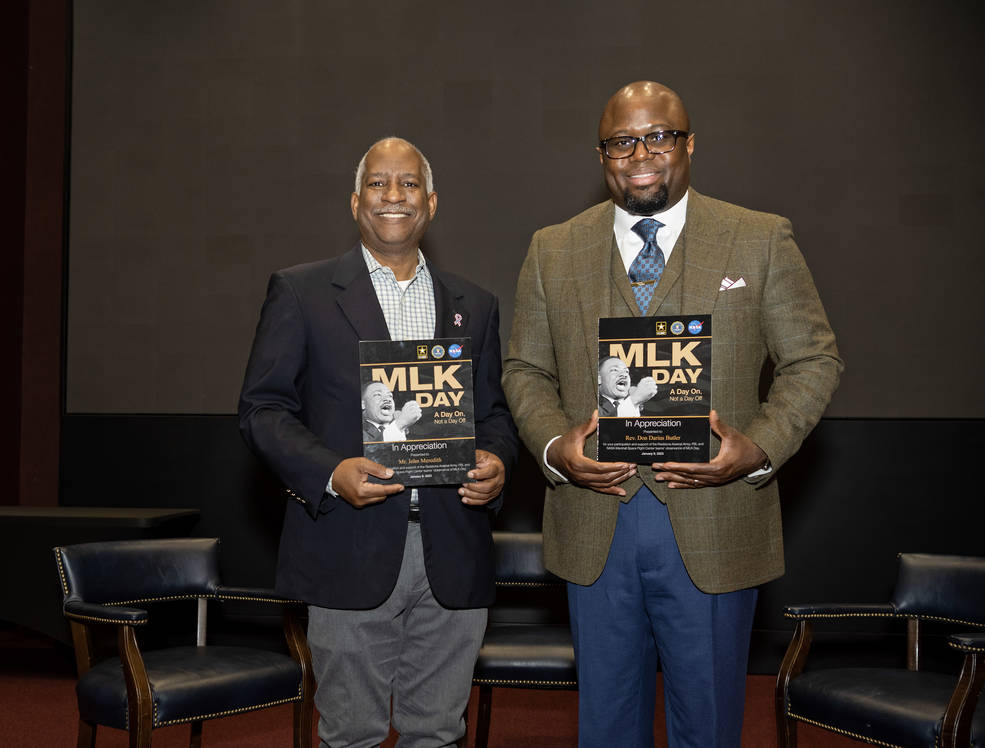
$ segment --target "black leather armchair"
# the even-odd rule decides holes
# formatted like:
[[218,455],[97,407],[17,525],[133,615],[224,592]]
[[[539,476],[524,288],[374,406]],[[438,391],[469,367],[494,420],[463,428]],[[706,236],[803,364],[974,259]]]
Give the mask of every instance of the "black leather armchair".
[[[198,538],[96,542],[54,548],[63,594],[63,609],[71,628],[79,677],[77,691],[80,716],[78,747],[93,748],[98,724],[129,731],[131,747],[151,746],[152,729],[168,725],[191,723],[191,748],[200,747],[203,720],[294,702],[294,748],[311,745],[314,680],[302,622],[304,606],[266,590],[224,587],[219,583],[219,540]],[[207,602],[237,600],[276,604],[284,608],[284,629],[290,654],[263,649],[238,646],[207,646],[205,642]],[[142,652],[136,630],[148,627],[147,604],[197,599],[198,615],[194,646],[173,646]],[[98,659],[99,629],[114,629],[117,643],[116,656]]]
[[478,713],[475,744],[477,748],[487,748],[490,724],[493,688],[556,689],[571,690],[578,689],[570,628],[568,622],[564,582],[544,568],[542,557],[542,534],[529,532],[494,532],[497,602],[490,611],[490,619],[474,672],[473,683],[479,687]]
[[[782,662],[774,692],[779,748],[796,747],[796,722],[804,722],[865,742],[883,746],[951,748],[985,745],[985,708],[977,702],[985,677],[985,632],[950,634],[947,645],[965,655],[960,675],[920,670],[922,628],[929,622],[952,624],[959,630],[985,626],[985,558],[923,554],[900,554],[898,574],[892,598],[888,604],[796,605],[786,607],[783,615],[797,621],[795,633]],[[875,617],[905,620],[907,624],[907,668],[859,667],[804,670],[813,637],[814,620]]]

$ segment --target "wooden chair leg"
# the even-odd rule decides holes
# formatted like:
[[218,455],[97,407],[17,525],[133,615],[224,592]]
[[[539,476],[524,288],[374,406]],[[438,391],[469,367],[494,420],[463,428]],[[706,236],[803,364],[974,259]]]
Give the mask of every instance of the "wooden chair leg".
[[985,682],[985,672],[978,654],[968,654],[965,658],[959,680],[944,716],[941,729],[940,744],[943,748],[954,748],[971,745],[972,724],[979,696]]
[[78,733],[77,748],[95,748],[96,731],[97,725],[87,723],[80,719]]
[[306,633],[307,627],[307,608],[302,604],[286,606],[284,613],[284,631],[289,650],[293,659],[298,663],[302,670],[301,700],[293,704],[293,726],[294,730],[293,741],[294,748],[311,748],[314,710],[313,697],[316,687]]
[[146,670],[133,627],[129,626],[118,626],[118,645],[127,688],[129,740],[130,748],[150,748],[153,725],[153,696]]
[[195,721],[191,723],[191,728],[189,748],[201,748],[202,743],[203,721]]
[[312,740],[313,710],[313,706],[310,698],[294,702],[293,707],[293,744],[294,748],[311,748]]
[[139,724],[135,726],[131,725],[129,732],[129,748],[150,748],[151,744],[151,740],[152,726],[146,724]]
[[802,672],[812,643],[812,626],[807,620],[799,620],[792,639],[786,651],[778,673],[774,694],[774,701],[778,748],[796,748],[796,721],[788,718],[786,712],[786,699],[790,681]]
[[783,726],[778,728],[778,748],[797,748],[797,724],[796,720],[785,717]]
[[488,685],[480,685],[477,714],[475,740],[475,748],[487,748],[489,736],[491,713],[492,686]]

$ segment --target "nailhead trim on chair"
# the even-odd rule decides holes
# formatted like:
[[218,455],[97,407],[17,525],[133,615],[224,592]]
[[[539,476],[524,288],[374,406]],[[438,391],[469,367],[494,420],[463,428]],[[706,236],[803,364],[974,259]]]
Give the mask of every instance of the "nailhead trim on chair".
[[903,748],[902,746],[885,742],[845,730],[813,720],[797,715],[788,710],[787,717],[791,718],[831,731],[859,740],[889,748]]
[[967,652],[985,652],[985,648],[981,647],[976,647],[963,645],[956,643],[948,642],[949,646],[957,650]]
[[[137,603],[141,603],[204,598],[208,600],[207,596],[193,595],[184,595],[137,599],[120,602],[113,602],[103,603],[108,607],[123,607]],[[214,599],[223,600],[233,600],[287,604],[294,604],[302,601],[279,598],[254,596],[243,596],[216,594]],[[104,623],[128,624],[118,620],[69,613],[64,614],[76,620]],[[146,624],[146,620],[133,623],[140,624]]]
[[931,620],[949,623],[956,623],[958,624],[972,626],[976,628],[983,628],[985,625],[979,622],[971,622],[962,620],[936,616],[922,615],[916,615],[912,616],[902,616],[900,617],[917,618],[924,620]]
[[822,613],[797,615],[784,612],[784,617],[794,620],[834,618],[842,618],[857,617],[861,618],[868,617],[893,618],[897,619],[906,618],[911,618],[923,620],[928,620],[972,626],[978,628],[984,628],[985,624],[944,617],[927,615],[910,615],[902,613],[849,613],[827,614]]
[[257,597],[232,595],[217,593],[215,597],[219,600],[232,600],[247,601],[264,602],[286,604],[293,604],[303,602],[299,600],[288,599],[276,597],[256,596]]
[[132,626],[148,624],[148,619],[136,621],[122,621],[118,619],[113,619],[82,615],[71,613],[64,613],[66,617],[79,621],[87,621],[101,623]]
[[538,680],[512,680],[476,678],[473,683],[483,685],[524,686],[577,686],[577,681],[560,681]]
[[812,619],[835,618],[844,618],[857,617],[862,618],[869,617],[892,618],[902,618],[909,617],[896,613],[833,613],[829,614],[821,613],[803,614],[799,615],[795,614],[790,614],[785,612],[784,617],[796,620]]
[[203,595],[186,594],[182,595],[164,596],[159,597],[141,598],[131,600],[101,603],[110,607],[121,607],[141,603],[182,600],[185,599],[195,599],[204,598],[208,599],[209,596]]
[[533,582],[505,581],[497,581],[495,585],[505,587],[557,587],[561,585],[557,583]]
[[65,576],[62,562],[61,553],[55,552],[59,575],[64,595],[68,596],[69,592],[67,582]]
[[210,720],[219,717],[261,709],[281,704],[293,702],[303,698],[300,684],[298,692],[296,697],[277,700],[257,705],[208,714],[185,718],[178,720],[171,720],[162,722],[158,722],[157,713],[157,703],[155,703],[155,714],[154,721],[155,727],[167,726],[177,724],[183,724],[189,722]]

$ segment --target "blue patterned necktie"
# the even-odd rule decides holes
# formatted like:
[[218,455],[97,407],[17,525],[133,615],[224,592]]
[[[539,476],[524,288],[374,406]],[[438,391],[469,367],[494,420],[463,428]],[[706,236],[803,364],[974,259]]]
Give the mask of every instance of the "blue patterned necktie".
[[645,218],[633,225],[632,230],[644,240],[644,246],[630,266],[628,272],[634,294],[641,313],[646,314],[656,286],[664,270],[665,264],[664,256],[656,241],[657,232],[664,224],[652,218]]

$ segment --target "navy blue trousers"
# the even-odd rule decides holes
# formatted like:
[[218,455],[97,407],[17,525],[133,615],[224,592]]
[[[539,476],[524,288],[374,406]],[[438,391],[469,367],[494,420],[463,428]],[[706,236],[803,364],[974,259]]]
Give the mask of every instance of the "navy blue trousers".
[[724,594],[707,594],[697,589],[687,574],[675,540],[666,507],[644,486],[629,502],[620,504],[617,526],[603,573],[591,586],[568,584],[569,606],[579,680],[579,748],[607,748],[613,745],[635,748],[652,748],[656,677],[658,658],[663,676],[667,737],[670,748],[736,748],[740,747],[749,644],[757,590],[746,589]]

